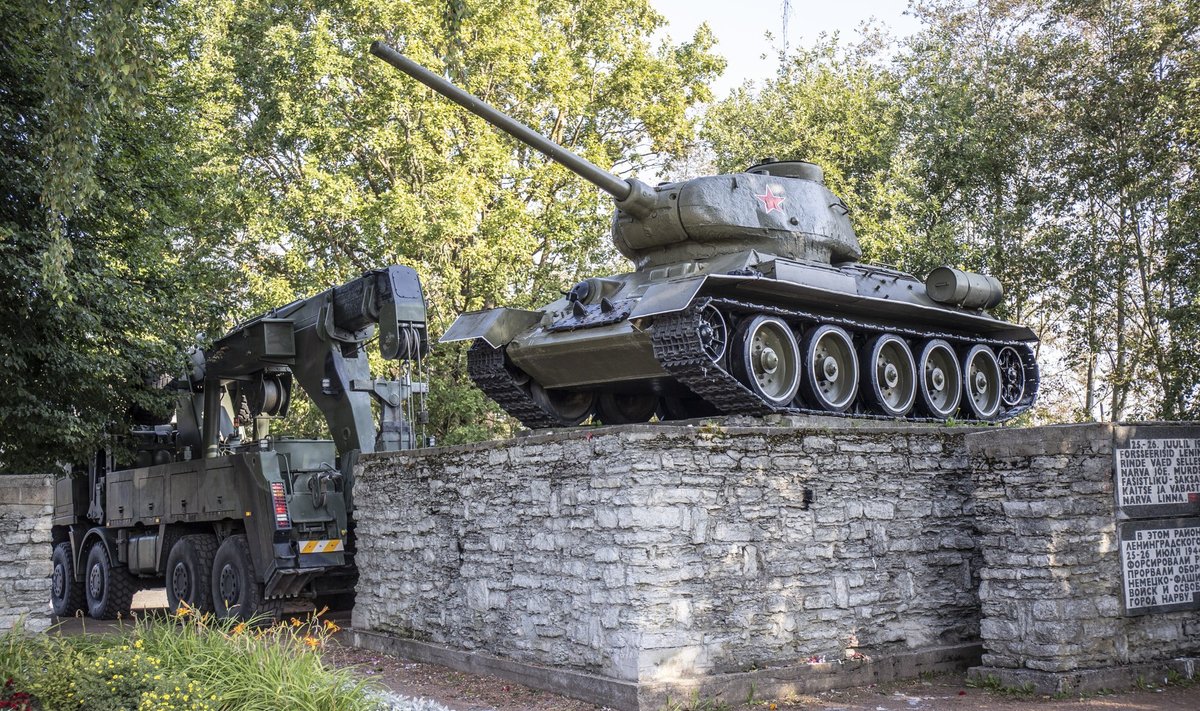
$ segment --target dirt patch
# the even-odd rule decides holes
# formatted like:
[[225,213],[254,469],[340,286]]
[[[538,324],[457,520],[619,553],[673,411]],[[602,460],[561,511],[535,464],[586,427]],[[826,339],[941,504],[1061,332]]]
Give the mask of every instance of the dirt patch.
[[[1065,711],[1095,710],[1100,711],[1195,711],[1200,708],[1200,685],[1154,687],[1118,693],[1057,698],[969,687],[963,674],[948,674],[930,678],[778,699],[679,699],[665,711]],[[402,696],[430,698],[456,711],[605,711],[601,707],[508,682],[496,677],[468,674],[443,667],[410,661],[382,653],[344,646],[328,648],[325,656],[332,665],[357,667],[361,673]]]
[[355,666],[361,673],[400,695],[429,698],[457,711],[597,711],[603,708],[548,692],[532,689],[491,676],[481,676],[455,671],[445,667],[415,662],[372,651],[346,646],[329,647],[323,655],[328,662],[340,666]]

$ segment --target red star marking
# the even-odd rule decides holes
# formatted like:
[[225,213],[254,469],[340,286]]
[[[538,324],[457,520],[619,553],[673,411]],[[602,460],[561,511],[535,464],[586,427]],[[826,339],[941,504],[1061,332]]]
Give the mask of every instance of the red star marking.
[[763,195],[755,195],[755,197],[761,201],[765,209],[767,214],[777,210],[782,213],[781,204],[786,200],[785,196],[774,194],[772,186],[768,186]]

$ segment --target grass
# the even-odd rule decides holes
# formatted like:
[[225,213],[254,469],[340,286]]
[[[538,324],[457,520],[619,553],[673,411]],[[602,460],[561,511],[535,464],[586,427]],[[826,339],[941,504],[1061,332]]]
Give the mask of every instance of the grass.
[[998,676],[990,674],[981,678],[967,678],[966,685],[970,688],[976,688],[1011,697],[1030,697],[1036,694],[1035,686],[1029,682],[1016,686],[1005,685]]
[[727,704],[716,699],[708,698],[701,698],[698,692],[694,692],[689,700],[684,702],[677,702],[668,698],[666,704],[661,711],[730,711],[731,707]]
[[31,694],[44,709],[103,711],[128,708],[140,711],[215,711],[223,709],[253,711],[377,711],[380,706],[375,687],[349,669],[332,668],[323,664],[320,653],[337,627],[319,616],[304,620],[297,618],[269,625],[216,620],[210,616],[183,611],[178,616],[141,617],[116,633],[69,636],[53,633],[31,636],[18,628],[0,636],[0,679],[11,679],[10,692]]

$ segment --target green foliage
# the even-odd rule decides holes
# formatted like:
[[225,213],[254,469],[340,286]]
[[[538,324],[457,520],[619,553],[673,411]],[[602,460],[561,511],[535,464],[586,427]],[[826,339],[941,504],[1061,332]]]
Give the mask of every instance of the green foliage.
[[[414,59],[599,164],[631,172],[683,151],[693,138],[688,109],[709,98],[707,83],[720,68],[711,33],[703,27],[690,42],[653,48],[649,39],[663,21],[644,0],[482,2],[240,3],[184,2],[186,20],[177,40],[194,58],[180,69],[178,81],[206,92],[200,118],[233,185],[242,222],[237,257],[245,288],[242,316],[343,281],[368,268],[401,261],[417,269],[425,285],[433,334],[438,335],[462,311],[498,305],[533,307],[549,301],[582,276],[619,268],[606,237],[611,203],[568,171],[523,147],[368,54],[369,42],[384,36]],[[462,347],[439,347],[430,360],[432,431],[447,443],[508,432],[509,420],[469,384]]]
[[996,315],[1030,325],[1050,346],[1039,417],[1053,419],[1191,418],[1200,413],[1200,304],[1200,252],[1195,237],[1200,220],[1196,174],[1199,151],[1200,14],[1193,3],[1129,0],[1104,4],[938,0],[913,6],[923,28],[894,51],[875,34],[849,46],[833,38],[787,58],[778,76],[758,89],[746,87],[707,112],[704,130],[721,169],[736,171],[762,155],[811,159],[823,165],[831,189],[846,200],[867,259],[890,263],[919,274],[941,262],[995,275],[1009,295]]
[[[347,280],[364,270],[401,261],[417,268],[425,283],[435,337],[462,311],[494,305],[534,306],[585,275],[618,268],[606,236],[610,203],[564,169],[512,142],[367,54],[369,43],[380,37],[601,165],[633,172],[681,154],[693,139],[688,110],[709,99],[708,83],[722,67],[707,27],[687,42],[652,46],[651,38],[664,21],[645,0],[431,2],[278,2],[221,0],[48,4],[1,0],[1,163],[7,199],[0,207],[0,420],[0,468],[45,470],[58,461],[82,460],[107,428],[120,432],[140,410],[162,410],[162,398],[146,381],[182,370],[184,350],[201,334],[217,335],[237,320]],[[433,433],[449,443],[505,433],[512,423],[468,383],[461,348],[443,348],[429,360]],[[299,403],[292,429],[310,434],[323,430],[316,414]]]
[[7,2],[0,5],[0,45],[6,49],[0,72],[0,175],[6,200],[0,202],[0,421],[0,469],[46,471],[58,461],[84,460],[109,424],[127,422],[136,412],[162,409],[163,398],[146,384],[163,372],[176,372],[182,364],[180,353],[209,323],[218,300],[211,295],[223,272],[203,243],[202,198],[191,178],[184,135],[190,99],[168,95],[150,70],[164,25],[156,19],[154,3],[75,3],[71,5]]
[[350,670],[326,667],[319,654],[338,627],[317,617],[304,621],[297,619],[269,626],[216,621],[188,614],[177,618],[143,618],[115,634],[70,636],[57,635],[29,636],[18,629],[0,636],[0,672],[14,679],[14,687],[30,691],[43,708],[88,711],[196,711],[221,708],[269,711],[284,708],[300,711],[368,711],[380,707],[373,689]]

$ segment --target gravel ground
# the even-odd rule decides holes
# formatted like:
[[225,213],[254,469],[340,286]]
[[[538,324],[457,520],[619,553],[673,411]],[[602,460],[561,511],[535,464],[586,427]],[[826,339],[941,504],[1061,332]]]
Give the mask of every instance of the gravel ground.
[[[1060,698],[1007,693],[967,686],[964,674],[948,674],[925,679],[862,687],[789,698],[729,699],[682,699],[664,711],[943,711],[1200,711],[1200,685],[1155,687],[1112,694],[1098,694]],[[361,672],[397,694],[394,711],[609,711],[602,707],[517,685],[495,677],[472,675],[357,648],[344,647],[328,650],[327,657],[332,664],[356,666]]]

